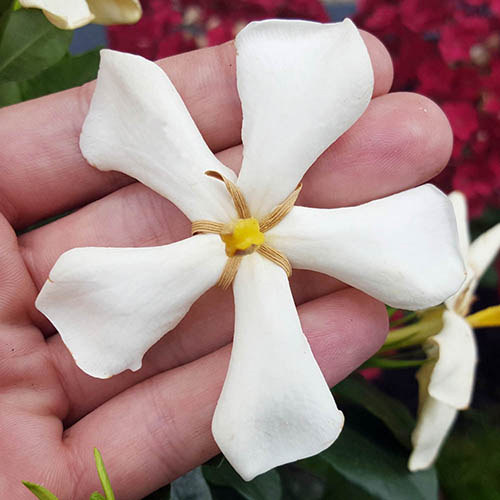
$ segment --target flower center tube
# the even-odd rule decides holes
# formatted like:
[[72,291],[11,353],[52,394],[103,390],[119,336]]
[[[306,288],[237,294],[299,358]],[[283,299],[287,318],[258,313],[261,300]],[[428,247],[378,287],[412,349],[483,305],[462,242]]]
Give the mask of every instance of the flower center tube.
[[258,220],[251,216],[250,218],[238,219],[232,227],[232,231],[228,233],[221,233],[220,236],[222,240],[225,244],[225,248],[227,256],[232,257],[236,255],[246,255],[251,253],[258,249],[265,241],[265,236],[260,230],[259,224]]

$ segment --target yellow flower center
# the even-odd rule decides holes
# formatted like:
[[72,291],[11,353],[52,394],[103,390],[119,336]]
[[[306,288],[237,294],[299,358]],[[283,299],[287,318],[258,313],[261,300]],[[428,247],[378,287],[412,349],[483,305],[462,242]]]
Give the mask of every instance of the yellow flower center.
[[260,230],[258,219],[252,218],[238,219],[232,228],[232,232],[220,234],[222,240],[226,246],[226,253],[230,258],[237,254],[242,255],[251,253],[264,243],[265,239],[264,235]]

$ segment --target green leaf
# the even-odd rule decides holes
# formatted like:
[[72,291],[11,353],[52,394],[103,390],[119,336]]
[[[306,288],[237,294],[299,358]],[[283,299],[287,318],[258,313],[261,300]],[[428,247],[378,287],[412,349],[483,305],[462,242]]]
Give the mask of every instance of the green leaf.
[[338,440],[327,450],[319,456],[348,480],[375,497],[381,500],[438,500],[438,485],[435,470],[431,470],[415,473],[408,471],[407,466],[408,456],[404,449],[399,446],[395,447],[387,440],[379,443],[347,425],[346,425]]
[[170,496],[170,500],[212,500],[212,497],[209,486],[204,477],[200,466],[180,477],[171,483]]
[[98,492],[93,492],[91,495],[89,500],[106,500],[104,496],[103,496]]
[[10,8],[12,3],[13,3],[13,0],[0,0],[0,15],[1,15]]
[[373,500],[376,498],[346,479],[321,458],[321,456],[314,456],[299,462],[300,465],[308,470],[316,476],[322,478],[326,487],[326,492],[322,498],[327,499],[340,499]]
[[169,500],[170,498],[170,485],[168,485],[152,493],[143,499],[144,500]]
[[2,107],[10,105],[15,104],[23,100],[22,93],[19,86],[17,82],[9,82],[0,84],[0,107]]
[[66,54],[72,37],[72,31],[60,30],[52,25],[38,9],[22,9],[11,13],[8,17],[0,44],[0,82],[19,81],[33,77],[58,61]]
[[328,476],[328,488],[324,498],[329,499],[345,499],[368,500],[378,500],[378,498],[370,494],[358,486],[349,481],[343,476],[333,469],[330,468]]
[[301,467],[297,464],[290,464],[279,468],[283,492],[283,500],[323,500],[326,490],[326,481],[322,478]]
[[115,500],[115,496],[111,487],[110,481],[105,468],[102,457],[98,449],[94,447],[94,454],[97,470],[105,495],[106,500]]
[[278,472],[274,469],[257,477],[251,481],[247,482],[241,478],[225,459],[219,467],[207,466],[203,466],[203,474],[210,483],[220,486],[230,487],[234,489],[247,500],[280,500],[282,492],[280,478]]
[[77,86],[79,86],[96,78],[100,60],[100,49],[98,48],[77,56],[66,54],[62,59],[33,78],[19,84],[24,100],[32,99],[71,88]]
[[440,482],[447,499],[452,500],[500,500],[500,429],[497,416],[489,421],[486,415],[470,410],[461,414],[458,424],[444,446],[438,461],[438,470]]
[[400,443],[407,448],[411,448],[410,441],[410,436],[415,424],[415,422],[408,409],[399,401],[389,396],[367,381],[361,375],[352,375],[339,384],[334,389],[334,394],[339,397],[364,408],[384,423]]
[[57,497],[48,490],[45,488],[39,485],[25,481],[23,481],[24,486],[25,486],[40,500],[58,500]]

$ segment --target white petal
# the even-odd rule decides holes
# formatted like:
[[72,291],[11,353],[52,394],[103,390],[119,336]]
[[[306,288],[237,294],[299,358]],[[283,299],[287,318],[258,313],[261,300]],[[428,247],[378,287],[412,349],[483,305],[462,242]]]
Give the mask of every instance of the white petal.
[[454,191],[448,195],[448,197],[452,203],[457,223],[458,234],[460,249],[465,262],[467,259],[470,243],[469,223],[468,216],[467,201],[465,195],[459,191]]
[[446,301],[446,306],[451,310],[464,317],[468,315],[475,298],[475,292],[483,275],[496,256],[500,248],[500,224],[497,225],[485,232],[476,239],[469,248],[467,263],[467,280],[456,294]]
[[97,378],[107,378],[124,370],[140,370],[144,353],[167,332],[176,326],[188,311],[194,301],[215,284],[227,260],[219,235],[198,235],[194,237],[167,246],[144,248],[77,248],[64,253],[56,263],[38,297],[36,303],[37,308],[47,316],[58,330],[64,342],[83,371]]
[[431,466],[438,454],[439,450],[454,422],[458,409],[464,409],[468,407],[472,394],[475,368],[477,360],[477,352],[473,331],[465,320],[453,312],[445,311],[443,315],[443,328],[439,334],[428,339],[424,347],[429,358],[428,362],[421,367],[417,374],[417,378],[419,385],[419,412],[417,425],[412,435],[413,451],[409,461],[409,470],[420,470]]
[[409,458],[408,467],[411,471],[416,471],[425,469],[431,466],[437,457],[438,453],[454,422],[458,411],[445,403],[435,400],[431,397],[427,397],[420,408],[418,421],[415,429],[412,434],[412,438],[413,450]]
[[103,49],[101,53],[101,63],[96,88],[80,139],[80,146],[85,159],[101,170],[117,170],[132,176],[167,198],[182,210],[191,220],[202,219],[216,220],[224,222],[235,215],[234,207],[223,183],[203,175],[206,170],[215,170],[236,182],[234,173],[218,161],[206,145],[175,88],[165,73],[155,64],[141,57]]
[[464,317],[468,315],[474,297],[473,292],[477,288],[478,281],[473,270],[468,266],[466,261],[466,278],[456,293],[454,294],[445,301],[446,308]]
[[142,14],[142,10],[139,0],[87,0],[89,6],[92,12],[95,16],[95,22],[99,24],[109,25],[110,24],[128,24],[137,22],[140,18]]
[[293,191],[307,170],[320,154],[359,118],[369,103],[373,88],[373,73],[368,52],[358,31],[351,21],[347,19],[342,23],[322,24],[305,21],[275,20],[251,23],[236,36],[237,62],[237,83],[243,111],[242,139],[244,146],[244,157],[238,184],[244,193],[253,214],[258,217],[265,215]]
[[468,263],[474,272],[477,279],[479,281],[500,250],[500,224],[497,224],[474,240],[469,249]]
[[314,270],[333,276],[394,307],[415,310],[437,305],[456,291],[464,280],[465,272],[458,246],[456,224],[451,204],[445,195],[432,185],[426,185],[355,207],[335,209],[318,209],[295,207],[281,223],[266,234],[269,244],[286,254],[294,268]]
[[213,435],[219,447],[231,464],[244,479],[248,480],[276,466],[319,453],[336,440],[343,426],[343,414],[338,409],[303,333],[285,273],[281,268],[255,253],[244,258],[234,282],[235,311],[235,334],[229,368],[221,395],[217,405],[212,426]]
[[94,20],[94,16],[90,10],[85,0],[20,0],[20,4],[24,7],[29,8],[35,8],[42,9],[44,13],[51,23],[61,29],[74,29],[85,25]]
[[469,406],[473,390],[475,369],[477,361],[477,350],[474,335],[472,329],[466,320],[451,311],[445,311],[443,315],[443,328],[440,333],[428,339],[425,348],[430,358],[436,359],[430,378],[428,392],[433,398],[457,409],[464,409]]

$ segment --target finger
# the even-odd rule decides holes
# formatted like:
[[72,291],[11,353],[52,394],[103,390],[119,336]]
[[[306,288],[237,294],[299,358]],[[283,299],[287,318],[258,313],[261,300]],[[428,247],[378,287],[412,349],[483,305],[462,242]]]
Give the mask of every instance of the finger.
[[[94,378],[84,373],[77,365],[59,335],[52,335],[48,340],[48,346],[53,365],[57,367],[68,401],[69,411],[64,420],[66,425],[73,423],[108,400],[132,386],[157,374],[198,359],[230,343],[233,335],[234,327],[234,310],[232,293],[214,287],[194,304],[188,314],[175,329],[169,332],[147,352],[143,360],[142,368],[137,372],[126,371],[105,380]],[[294,296],[297,303],[301,304],[309,300],[311,295],[317,297],[322,286],[325,294],[337,287],[332,283],[337,281],[326,276],[306,271],[295,271]],[[301,287],[298,283],[299,279],[307,283],[307,278],[316,280],[314,290],[311,294],[311,287]],[[346,286],[339,283],[338,288]]]
[[[83,158],[78,145],[80,132],[90,102],[94,83],[85,86],[6,108],[0,109],[0,136],[2,144],[0,151],[0,165],[2,180],[0,188],[0,210],[17,229],[49,216],[80,206],[99,198],[132,181],[128,177],[115,173],[103,173],[88,165]],[[161,60],[160,65],[168,74],[179,91],[199,128],[210,146],[215,152],[240,143],[241,109],[236,89],[234,44],[230,42],[221,46],[199,50]],[[376,38],[365,33],[364,38],[371,56],[375,77],[374,96],[388,92],[392,82],[392,64],[388,52]]]
[[[97,487],[90,451],[96,445],[102,452],[118,498],[125,500],[140,498],[213,456],[218,451],[210,431],[211,419],[226,371],[230,350],[228,346],[201,359],[150,379],[128,390],[107,403],[66,431],[65,445],[70,451],[69,459],[73,461],[71,467],[79,481],[79,493],[82,499]],[[377,350],[383,341],[387,328],[387,320],[383,306],[360,292],[350,289],[323,298],[303,306],[300,310],[302,324],[321,368],[330,385],[337,383]],[[58,492],[68,485],[61,485]]]
[[[449,150],[448,124],[438,108],[424,98],[408,94],[394,94],[374,100],[365,120],[380,124],[370,137],[368,126],[362,121],[345,137],[346,144],[340,143],[339,153],[334,146],[331,156],[335,158],[335,169],[329,168],[328,155],[323,156],[304,183],[305,205],[355,204],[426,181],[425,176],[431,176],[446,163]],[[136,383],[162,371],[196,359],[230,342],[233,326],[231,297],[214,289],[204,296],[193,308],[181,324],[151,349],[144,359],[144,368],[138,373],[127,372],[107,381],[98,381],[87,376],[77,368],[58,336],[52,338],[50,344],[62,372],[61,378],[67,381],[67,393],[72,395],[70,421],[77,419],[114,395]],[[110,242],[103,233],[102,240],[92,241],[91,244],[114,244],[123,245],[130,243],[128,231],[134,218],[143,207],[151,207],[151,199],[159,206],[140,220],[152,220],[153,227],[160,221],[165,221],[158,230],[140,225],[134,235],[140,239],[132,241],[133,245],[167,243],[169,238],[179,239],[189,231],[189,224],[181,215],[176,219],[174,207],[138,185],[123,189],[125,197],[118,206],[105,209],[102,216],[91,212],[83,227],[92,226],[91,219],[96,219],[96,227],[102,228],[103,221],[109,218],[110,226],[103,229],[111,233],[113,227],[119,227],[110,214],[119,212],[118,207],[125,206],[131,211],[124,218],[127,223],[123,238]],[[291,281],[297,304],[340,289],[344,284],[320,274],[295,271]],[[59,239],[65,244],[74,227],[82,224],[72,223],[61,229]],[[240,160],[233,149],[223,153],[229,163]],[[354,161],[349,145],[360,152],[360,162]],[[343,167],[346,161],[355,173],[351,179]],[[88,235],[83,234],[83,240],[73,241],[75,245],[84,244]],[[363,151],[364,143],[375,151]],[[127,190],[134,191],[133,197],[125,195]],[[394,144],[387,139],[382,142],[381,137],[393,138]],[[394,129],[402,136],[395,140]],[[398,150],[395,160],[390,154]],[[345,192],[352,197],[346,201]],[[50,226],[39,231],[50,231]],[[105,199],[93,205],[104,204]],[[401,113],[401,109],[407,109],[408,113]],[[379,182],[385,172],[384,182]],[[118,191],[109,198],[118,196]],[[324,170],[316,175],[316,170]],[[154,240],[144,240],[153,236]]]
[[[26,325],[31,323],[31,316],[34,311],[34,301],[37,291],[26,268],[18,246],[18,240],[13,229],[5,218],[0,213],[0,322],[9,325]],[[16,349],[17,344],[11,343],[11,339],[0,344],[0,367],[3,359]]]
[[[452,137],[447,119],[438,107],[426,98],[413,94],[401,93],[386,95],[373,100],[366,113],[342,138],[329,148],[307,175],[304,181],[304,194],[298,203],[308,206],[331,207],[358,204],[415,186],[431,178],[444,167],[450,155]],[[20,242],[29,269],[37,286],[41,287],[54,263],[61,253],[71,248],[83,246],[146,246],[166,244],[186,237],[190,231],[189,221],[170,203],[140,184],[136,183],[119,190],[71,215],[22,236]],[[241,161],[241,148],[232,148],[219,154],[221,159],[235,168]]]

